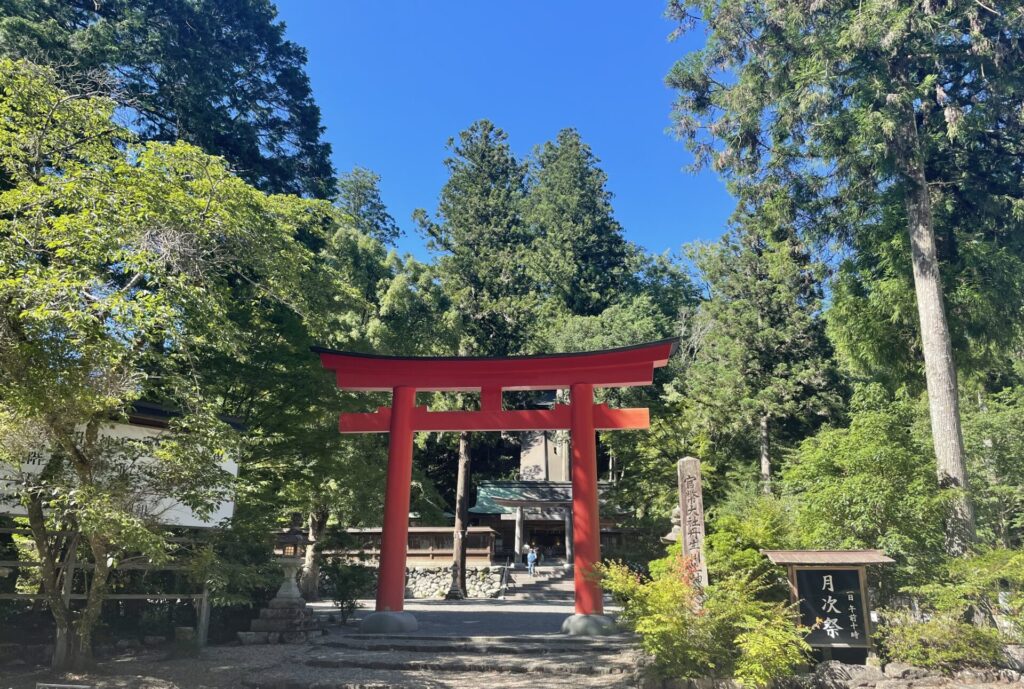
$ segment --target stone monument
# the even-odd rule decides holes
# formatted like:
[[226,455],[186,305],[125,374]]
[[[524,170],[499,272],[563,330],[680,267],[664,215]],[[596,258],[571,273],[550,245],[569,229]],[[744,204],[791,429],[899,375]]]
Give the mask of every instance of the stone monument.
[[705,531],[700,466],[699,459],[692,457],[685,457],[679,461],[677,466],[678,476],[680,527],[677,538],[682,541],[682,555],[693,558],[696,567],[698,582],[704,588],[708,583],[707,566],[703,550]]
[[303,559],[299,557],[280,558],[279,562],[284,570],[284,579],[275,597],[269,602],[267,607],[260,610],[259,618],[252,621],[249,632],[238,632],[238,637],[242,644],[247,645],[271,643],[304,643],[324,633],[323,625],[315,620],[313,612],[302,597],[296,582],[296,575],[303,563]]

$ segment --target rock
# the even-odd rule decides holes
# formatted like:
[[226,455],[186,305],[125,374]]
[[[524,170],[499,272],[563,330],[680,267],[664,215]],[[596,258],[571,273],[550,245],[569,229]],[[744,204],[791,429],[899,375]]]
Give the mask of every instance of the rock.
[[167,643],[167,637],[160,635],[147,635],[143,637],[143,643],[145,646],[154,647],[160,646]]
[[127,638],[123,639],[120,639],[115,642],[115,648],[119,650],[133,650],[141,648],[141,643],[138,639],[132,638]]
[[877,667],[865,665],[850,665],[837,661],[827,661],[818,665],[814,674],[814,685],[822,689],[853,689],[859,687],[871,687],[876,683],[887,679],[885,674]]
[[954,673],[953,678],[958,682],[966,684],[981,684],[999,681],[999,673],[996,669],[982,668],[969,668],[967,669],[959,670]]
[[894,662],[886,665],[884,669],[884,675],[889,678],[896,679],[920,679],[929,675],[929,671],[921,668],[904,663]]
[[268,632],[243,632],[237,632],[237,636],[242,645],[251,645],[268,643]]
[[174,637],[176,642],[181,643],[194,643],[196,640],[196,631],[194,627],[181,626],[174,628]]
[[1004,668],[999,671],[1000,681],[1011,684],[1024,681],[1024,675],[1020,672],[1016,670]]
[[1024,672],[1024,645],[1009,645],[1004,648],[1004,654],[1005,660],[1004,667],[1010,668],[1019,672]]

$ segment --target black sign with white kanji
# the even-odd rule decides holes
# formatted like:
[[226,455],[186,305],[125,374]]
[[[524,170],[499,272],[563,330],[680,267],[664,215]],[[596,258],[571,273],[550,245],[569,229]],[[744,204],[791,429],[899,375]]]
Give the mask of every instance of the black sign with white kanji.
[[795,572],[801,623],[812,630],[807,637],[807,642],[813,646],[869,646],[866,629],[867,609],[863,599],[859,569],[801,569],[797,568]]

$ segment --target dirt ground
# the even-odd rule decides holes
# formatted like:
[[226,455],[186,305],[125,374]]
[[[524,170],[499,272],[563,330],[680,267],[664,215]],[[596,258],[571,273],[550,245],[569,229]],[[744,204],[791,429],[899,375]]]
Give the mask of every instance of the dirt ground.
[[307,658],[323,649],[315,644],[307,646],[272,645],[262,646],[224,646],[205,649],[199,658],[168,658],[166,653],[150,652],[117,658],[101,663],[95,671],[85,674],[54,674],[40,671],[0,678],[0,689],[35,689],[37,681],[84,685],[97,689],[477,689],[532,689],[541,684],[546,688],[587,687],[591,689],[626,689],[634,684],[627,676],[598,676],[546,675],[511,673],[468,673],[415,670],[374,670],[358,668],[318,668],[305,665]]

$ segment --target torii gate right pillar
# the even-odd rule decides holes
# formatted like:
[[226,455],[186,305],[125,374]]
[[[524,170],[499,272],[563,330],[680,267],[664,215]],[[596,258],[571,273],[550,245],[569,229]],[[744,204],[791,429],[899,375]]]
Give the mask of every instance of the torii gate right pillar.
[[575,607],[575,613],[564,621],[562,631],[571,635],[598,635],[615,633],[614,623],[603,614],[603,594],[594,574],[594,568],[600,561],[600,529],[593,392],[593,384],[573,384],[570,389],[572,461],[572,495]]

